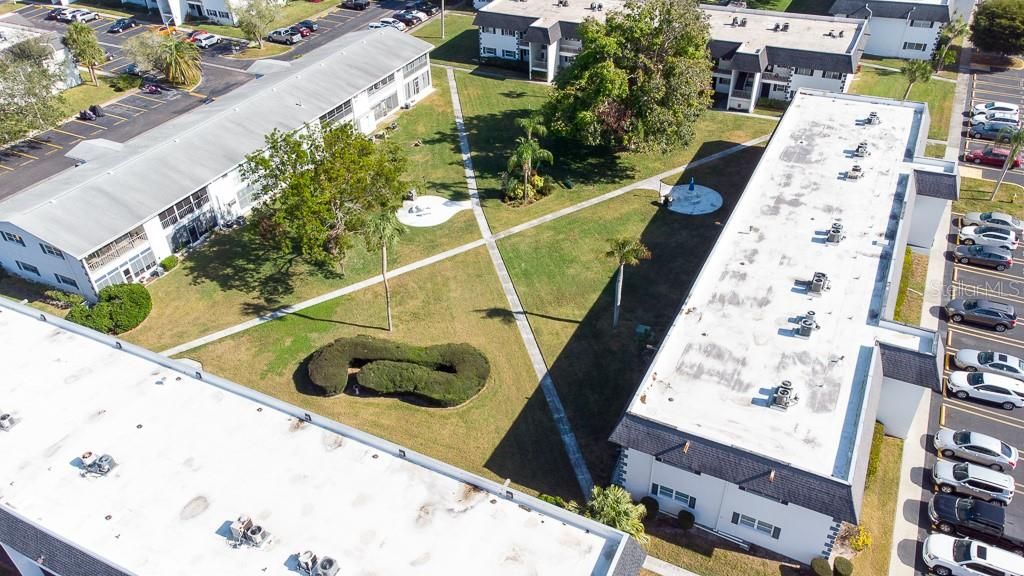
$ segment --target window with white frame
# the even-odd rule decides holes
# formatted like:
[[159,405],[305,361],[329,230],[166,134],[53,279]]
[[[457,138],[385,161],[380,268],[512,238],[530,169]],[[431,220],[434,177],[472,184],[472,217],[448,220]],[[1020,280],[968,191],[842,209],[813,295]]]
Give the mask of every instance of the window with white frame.
[[508,59],[516,59],[518,56],[518,51],[514,50],[509,50],[505,49],[507,50],[502,50],[502,57]]
[[4,231],[0,233],[5,241],[16,243],[22,245],[20,246],[25,246],[25,243],[23,239],[20,235],[13,233]]
[[497,30],[493,27],[481,27],[480,30],[482,33],[495,34]]
[[925,28],[932,28],[934,23],[930,21],[914,20],[910,20],[910,27]]
[[904,42],[903,47],[904,50],[918,51],[922,51],[922,52],[927,50],[927,44],[922,43]]
[[328,123],[345,116],[351,113],[352,107],[352,101],[349,99],[322,115],[320,118],[321,123]]
[[167,229],[200,209],[209,202],[208,191],[204,188],[190,195],[159,214],[160,221],[163,228]]
[[691,509],[695,508],[696,499],[689,495],[666,486],[655,483],[651,484],[651,494],[663,498],[677,502]]
[[520,32],[516,31],[517,30],[505,29],[501,29],[499,33],[503,36],[509,36],[518,38],[520,36]]
[[491,47],[483,47],[482,50],[482,54],[484,55],[491,56],[495,56],[497,52],[495,48]]
[[377,82],[372,85],[367,91],[368,96],[373,94],[394,81],[394,73],[391,73]]
[[408,76],[414,72],[427,65],[428,59],[428,54],[424,54],[419,57],[408,63],[403,67],[403,75]]
[[77,289],[79,287],[77,282],[73,279],[63,275],[59,274],[55,274],[55,277],[58,283],[66,285],[71,286]]
[[19,261],[15,260],[16,264],[20,270],[34,274],[38,276],[40,275],[39,269],[34,265]]
[[738,512],[733,512],[731,522],[733,524],[756,530],[774,539],[779,539],[781,532],[781,528],[772,524]]
[[386,116],[398,106],[398,96],[396,92],[376,104],[372,110],[375,120],[378,121]]
[[823,71],[821,76],[825,79],[840,80],[844,78],[844,74],[840,72]]
[[793,73],[796,75],[809,76],[813,76],[814,70],[811,68],[795,68]]
[[57,248],[45,243],[40,243],[40,247],[43,252],[49,255],[59,258],[63,260],[64,256],[63,252],[58,249]]

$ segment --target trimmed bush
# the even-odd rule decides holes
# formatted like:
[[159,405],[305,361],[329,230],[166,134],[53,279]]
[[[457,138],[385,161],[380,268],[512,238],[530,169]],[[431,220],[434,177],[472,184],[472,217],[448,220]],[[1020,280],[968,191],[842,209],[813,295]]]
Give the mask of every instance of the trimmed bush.
[[858,552],[862,551],[870,547],[872,540],[870,533],[862,526],[857,526],[850,537],[849,544],[852,549]]
[[359,369],[356,378],[359,386],[380,394],[413,394],[433,404],[446,407],[462,404],[482,389],[490,370],[488,359],[478,350],[469,344],[449,344],[421,347],[365,336],[359,336],[352,338],[341,338],[317,350],[310,359],[308,373],[312,382],[328,396],[342,393],[349,383],[350,369]]
[[870,450],[869,459],[866,477],[866,482],[870,482],[877,473],[879,465],[880,455],[884,437],[884,425],[880,422],[876,422],[874,428]]
[[640,499],[640,504],[644,506],[647,512],[646,515],[647,518],[654,518],[658,514],[660,507],[659,503],[654,497],[650,496],[645,496]]
[[152,307],[151,297],[145,286],[138,284],[119,284],[103,288],[99,293],[99,301],[91,307],[80,304],[72,306],[67,316],[68,320],[104,333],[120,334],[136,327],[148,316]]
[[827,559],[823,557],[817,557],[812,560],[810,565],[813,576],[832,576],[832,570]]
[[688,531],[693,528],[695,521],[694,515],[690,511],[683,510],[678,513],[677,518],[677,523],[678,527],[685,531]]
[[560,508],[570,510],[574,512],[578,510],[578,506],[574,500],[567,501],[559,496],[540,494],[537,498],[547,503],[551,504]]
[[852,562],[844,557],[840,556],[835,558],[833,569],[834,576],[852,576],[854,569]]
[[75,306],[84,304],[85,301],[83,296],[59,290],[46,290],[44,294],[51,304],[56,307],[62,309],[69,309]]
[[161,260],[159,264],[165,271],[169,271],[176,267],[179,262],[179,258],[174,254],[168,256]]

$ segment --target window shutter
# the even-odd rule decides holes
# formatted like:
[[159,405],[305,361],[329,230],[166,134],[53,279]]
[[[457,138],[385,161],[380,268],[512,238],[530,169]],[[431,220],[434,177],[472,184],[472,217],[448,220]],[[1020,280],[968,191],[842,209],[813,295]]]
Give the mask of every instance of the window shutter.
[[781,532],[781,528],[777,526],[773,528],[771,536],[774,539],[778,540]]
[[738,524],[739,522],[739,513],[735,512],[733,512],[731,520],[732,525],[733,524]]
[[691,509],[695,509],[696,501],[695,497],[692,497],[692,495],[689,499],[689,506]]
[[651,494],[656,495],[658,495],[658,488],[659,488],[658,484],[654,483],[652,483],[651,488]]

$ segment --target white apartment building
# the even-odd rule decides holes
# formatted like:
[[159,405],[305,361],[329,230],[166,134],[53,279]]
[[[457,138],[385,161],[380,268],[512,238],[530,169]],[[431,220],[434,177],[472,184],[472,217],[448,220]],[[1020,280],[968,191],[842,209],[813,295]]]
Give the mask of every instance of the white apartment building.
[[[181,25],[187,21],[202,20],[210,20],[218,24],[231,25],[237,24],[237,19],[231,11],[228,0],[121,0],[122,5],[160,14],[162,22],[169,24]],[[72,4],[77,0],[51,0],[53,4],[57,4],[67,6]],[[235,4],[244,3],[246,0],[235,0]]]
[[[868,35],[865,20],[762,11],[735,7],[702,5],[710,26],[710,49],[714,64],[714,90],[725,96],[728,109],[750,112],[754,110],[759,99],[788,101],[800,87],[845,92],[850,86]],[[551,82],[560,70],[570,65],[583,47],[576,35],[577,26],[587,18],[603,19],[609,11],[621,8],[622,3],[617,0],[607,2],[492,0],[481,7],[475,18],[479,31],[481,58],[498,58],[526,63],[530,78]]]
[[836,0],[829,10],[830,14],[843,17],[868,19],[870,34],[863,51],[869,55],[910,59],[930,59],[937,43],[942,27],[951,21],[955,8],[946,0],[906,1],[872,0]]
[[0,20],[0,54],[23,42],[33,40],[41,43],[47,47],[51,55],[47,63],[51,69],[59,72],[62,80],[57,86],[57,90],[64,90],[81,84],[82,80],[77,66],[62,43],[59,35],[33,27],[30,21],[15,13],[11,13]]
[[[9,555],[21,576],[170,576],[255,575],[276,576],[420,575],[559,576],[636,576],[646,556],[636,541],[622,532],[548,504],[516,490],[223,379],[197,368],[4,299],[0,304],[0,349],[4,349],[4,378],[0,380],[0,437],[4,452],[0,462],[0,556]],[[304,569],[302,560],[314,555],[319,569]]]
[[236,171],[246,155],[263,147],[265,135],[276,129],[290,131],[314,122],[353,122],[363,133],[371,133],[380,122],[401,107],[411,105],[432,90],[429,56],[430,44],[390,28],[350,33],[208,104],[173,119],[125,143],[86,140],[69,153],[82,163],[0,201],[0,266],[9,272],[94,299],[100,289],[108,285],[143,280],[161,259],[200,240],[218,224],[248,212],[252,205],[251,191]]
[[924,217],[934,237],[938,223],[915,209],[919,198],[954,199],[959,186],[955,163],[922,159],[929,123],[926,104],[803,90],[797,92],[629,405],[610,440],[622,447],[616,478],[635,498],[656,497],[664,514],[692,513],[700,526],[733,540],[753,544],[806,563],[817,556],[829,556],[842,522],[859,522],[874,421],[883,421],[889,434],[905,436],[916,405],[910,399],[923,397],[940,386],[942,343],[932,332],[892,322],[905,247],[914,221]]

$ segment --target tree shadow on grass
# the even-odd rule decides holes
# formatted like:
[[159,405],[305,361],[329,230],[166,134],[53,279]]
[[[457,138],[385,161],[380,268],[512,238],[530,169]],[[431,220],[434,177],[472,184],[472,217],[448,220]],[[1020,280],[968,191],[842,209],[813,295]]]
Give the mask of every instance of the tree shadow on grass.
[[[482,313],[483,317],[487,319],[497,319],[506,324],[513,324],[515,321],[515,315],[510,309],[502,307],[493,307],[489,308],[473,310]],[[578,324],[578,320],[550,315],[533,313],[529,311],[523,311],[528,316],[532,316],[558,322]]]
[[[618,448],[607,440],[638,386],[652,357],[634,335],[638,323],[652,327],[656,345],[671,324],[763,152],[762,148],[753,148],[682,173],[676,180],[687,183],[692,175],[699,184],[708,185],[723,194],[723,208],[708,216],[687,216],[664,210],[657,211],[641,234],[641,241],[652,251],[652,258],[626,270],[620,325],[616,330],[611,327],[612,306],[615,276],[611,274],[605,287],[557,357],[547,359],[552,378],[595,483],[602,485],[610,484]],[[486,463],[487,468],[501,476],[514,476],[520,471],[509,461],[511,450],[504,438]],[[558,436],[544,437],[538,431],[530,432],[531,422],[516,420],[506,436],[518,444],[525,437],[532,437],[534,442],[560,442]],[[581,498],[578,488],[574,483],[560,490],[559,495]],[[537,389],[531,401],[545,402],[541,389]],[[529,294],[524,294],[524,304],[529,305]],[[697,156],[709,154],[702,147]]]
[[647,533],[666,542],[708,558],[712,558],[716,551],[723,550],[740,554],[753,555],[771,562],[778,562],[779,576],[799,576],[804,574],[802,565],[790,559],[753,545],[747,551],[733,542],[716,536],[698,528],[683,530],[677,526],[675,517],[660,514],[655,517],[645,519],[644,524]]

